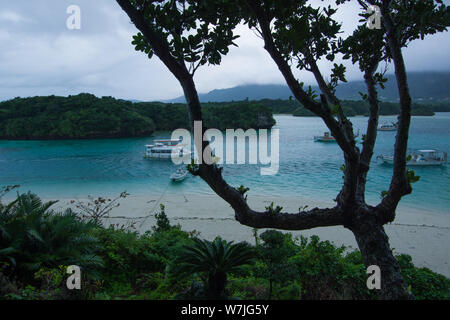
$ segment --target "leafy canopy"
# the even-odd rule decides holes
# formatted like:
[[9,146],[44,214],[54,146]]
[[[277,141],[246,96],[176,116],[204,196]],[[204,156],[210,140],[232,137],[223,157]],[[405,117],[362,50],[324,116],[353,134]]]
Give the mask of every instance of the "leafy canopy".
[[[190,74],[194,74],[198,67],[206,64],[217,65],[221,63],[221,55],[228,54],[230,45],[235,45],[234,41],[238,36],[234,35],[232,31],[240,19],[238,15],[234,16],[223,14],[227,3],[225,0],[213,1],[176,0],[164,1],[131,0],[131,4],[137,9],[143,12],[146,23],[150,25],[152,35],[162,43],[168,45],[169,53],[179,63],[183,65],[187,62]],[[143,51],[150,59],[156,51],[148,40],[145,35],[140,32],[132,38],[136,51]]]

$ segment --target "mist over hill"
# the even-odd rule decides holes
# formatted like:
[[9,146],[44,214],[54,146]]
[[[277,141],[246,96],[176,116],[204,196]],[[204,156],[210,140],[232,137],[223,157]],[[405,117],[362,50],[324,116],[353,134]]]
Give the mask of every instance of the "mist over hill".
[[[226,89],[217,89],[204,94],[199,95],[201,102],[214,102],[237,101],[248,99],[250,100],[273,99],[288,99],[292,94],[286,85],[265,85],[249,84]],[[434,101],[450,100],[450,72],[409,72],[408,77],[410,92],[413,100],[420,102],[421,100]],[[350,81],[347,83],[341,83],[337,89],[337,95],[340,99],[351,100],[361,100],[360,92],[366,92],[366,87],[364,81]],[[383,101],[398,102],[398,95],[395,77],[393,74],[386,75],[388,81],[384,90],[379,89],[379,99]],[[180,97],[167,101],[185,103],[184,95]],[[311,86],[314,90],[318,91],[318,86]]]

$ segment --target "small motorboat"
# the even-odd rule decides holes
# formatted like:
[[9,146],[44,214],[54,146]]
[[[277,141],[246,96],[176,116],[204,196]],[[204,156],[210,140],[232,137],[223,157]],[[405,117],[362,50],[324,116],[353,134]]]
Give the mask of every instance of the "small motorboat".
[[336,142],[336,139],[332,136],[331,136],[329,132],[325,132],[323,136],[314,136],[314,141],[317,142]]
[[378,127],[378,131],[395,131],[397,130],[398,124],[396,123],[393,123],[389,124],[383,124]]
[[[430,149],[428,150],[417,150],[409,153],[408,159],[406,164],[409,166],[437,166],[445,164],[447,161],[447,153],[445,152]],[[385,163],[390,164],[394,164],[394,157],[391,155],[381,155],[376,158],[380,159]]]
[[179,182],[184,180],[187,176],[188,171],[186,169],[180,168],[179,167],[170,177],[170,179],[174,182]]

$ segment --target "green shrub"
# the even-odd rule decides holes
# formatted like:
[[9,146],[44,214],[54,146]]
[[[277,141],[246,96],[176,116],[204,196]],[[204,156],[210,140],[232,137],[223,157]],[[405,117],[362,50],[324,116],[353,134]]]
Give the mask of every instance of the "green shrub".
[[162,204],[160,204],[160,212],[155,214],[156,222],[156,226],[152,227],[155,232],[168,231],[173,227],[170,224],[170,222],[165,212],[165,206]]
[[[157,218],[157,224],[152,230],[143,234],[124,228],[102,227],[97,224],[80,220],[76,214],[69,210],[59,214],[50,209],[54,202],[44,203],[34,194],[19,194],[16,200],[7,205],[0,205],[0,297],[7,299],[31,300],[46,299],[202,299],[209,297],[229,297],[235,299],[265,299],[269,297],[276,299],[376,299],[377,290],[369,291],[366,286],[367,274],[359,250],[348,251],[344,246],[338,247],[328,241],[322,241],[316,236],[312,236],[309,240],[303,237],[293,240],[291,234],[272,230],[264,232],[259,238],[255,231],[256,248],[246,244],[234,244],[217,238],[214,242],[195,240],[196,232],[187,233],[179,225],[171,226],[163,207]],[[417,299],[450,299],[450,279],[425,268],[415,268],[409,255],[398,255],[397,258],[404,278]],[[67,290],[65,283],[67,266],[74,264],[82,268],[82,290]],[[253,264],[245,264],[253,260]]]
[[192,235],[195,235],[196,233],[191,234],[181,230],[181,225],[176,226],[172,226],[168,231],[156,231],[152,233],[148,232],[145,234],[150,235],[150,239],[154,252],[164,258],[166,263],[174,260],[178,255],[182,247],[192,242]]
[[297,300],[302,297],[301,296],[302,288],[300,282],[300,281],[295,280],[283,286],[278,288],[275,292],[275,296],[280,300]]
[[246,277],[241,277],[234,275],[230,277],[228,286],[227,287],[227,291],[229,292],[229,296],[235,299],[254,300],[259,300],[266,299],[268,295],[269,290],[267,280],[260,277],[252,277],[254,276]]
[[159,272],[164,271],[165,267],[165,259],[154,250],[153,242],[149,234],[140,235],[138,232],[120,229],[115,229],[113,225],[108,228],[99,228],[95,230],[95,236],[99,239],[102,244],[99,254],[105,262],[105,267],[103,272],[103,276],[106,284],[116,281],[133,283],[137,276],[142,273]]
[[450,299],[450,280],[444,276],[436,273],[427,268],[418,268],[413,265],[411,256],[405,254],[401,254],[396,257],[399,263],[403,277],[408,284],[410,289],[417,299],[446,300]]
[[297,249],[292,239],[291,234],[285,234],[279,231],[273,230],[267,230],[259,236],[263,243],[257,246],[258,257],[262,262],[261,264],[257,264],[255,270],[256,275],[267,279],[269,284],[268,296],[266,298],[271,299],[273,291],[274,285],[284,285],[298,277],[297,265],[288,260],[292,256],[296,253]]
[[95,234],[103,245],[99,254],[105,262],[105,268],[103,272],[104,286],[103,290],[96,294],[98,298],[105,299],[124,298],[141,299],[169,299],[174,297],[176,293],[183,291],[188,285],[190,278],[181,279],[172,277],[166,272],[183,245],[189,243],[192,234],[182,231],[180,226],[171,226],[169,220],[164,219],[165,223],[153,228],[153,232],[148,231],[143,234],[123,228],[117,229],[113,227],[96,229]]
[[80,221],[70,209],[62,213],[55,212],[49,208],[56,202],[43,203],[36,195],[30,193],[19,195],[16,200],[0,209],[0,262],[8,262],[10,266],[6,273],[28,283],[35,283],[34,273],[43,268],[57,268],[62,265],[79,265],[84,274],[94,278],[99,276],[99,270],[102,266],[103,262],[96,254],[99,248],[98,239],[91,234],[96,227],[93,223]]
[[366,284],[367,277],[366,270],[362,262],[357,260],[357,254],[353,253],[345,254],[346,248],[343,246],[337,247],[328,241],[322,241],[316,236],[312,236],[309,242],[306,238],[301,237],[299,246],[300,248],[299,253],[289,260],[297,265],[299,272],[298,276],[302,290],[302,299],[366,299],[371,298],[373,294],[367,289]]

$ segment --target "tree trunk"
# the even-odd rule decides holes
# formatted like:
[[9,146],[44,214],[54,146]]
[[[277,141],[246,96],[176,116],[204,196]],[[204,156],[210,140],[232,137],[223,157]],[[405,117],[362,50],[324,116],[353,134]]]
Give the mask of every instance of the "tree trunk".
[[222,272],[214,272],[216,273],[211,273],[209,274],[208,285],[208,291],[207,295],[208,299],[213,300],[217,300],[224,299],[226,298],[225,293],[225,288],[227,280],[227,276],[226,273]]
[[354,234],[360,250],[365,266],[375,265],[379,267],[381,272],[381,289],[379,293],[379,298],[383,300],[397,300],[414,299],[414,297],[407,289],[407,285],[402,276],[399,265],[393,254],[389,244],[389,240],[384,230],[383,226],[376,223],[365,223],[363,229],[359,225],[357,230],[352,230]]
[[269,281],[269,291],[268,300],[271,300],[272,296],[273,285],[273,281],[271,278]]

